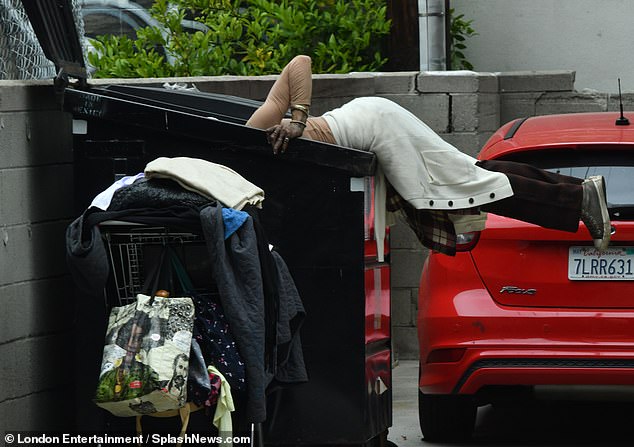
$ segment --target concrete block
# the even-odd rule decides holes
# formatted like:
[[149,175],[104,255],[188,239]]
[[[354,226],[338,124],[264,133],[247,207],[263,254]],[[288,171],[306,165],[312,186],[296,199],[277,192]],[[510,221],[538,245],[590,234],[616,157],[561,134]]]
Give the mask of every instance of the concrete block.
[[0,112],[18,112],[38,110],[60,110],[61,108],[54,90],[52,80],[35,80],[29,81],[19,80],[0,80]]
[[375,80],[373,74],[361,73],[354,73],[345,75],[322,74],[313,76],[313,98],[344,97],[352,97],[373,96],[376,94],[375,87]]
[[439,135],[446,141],[465,153],[475,158],[484,144],[493,133],[494,132],[454,132]]
[[[278,75],[268,75],[266,76],[214,76],[162,78],[128,79],[99,79],[91,80],[90,85],[97,87],[108,85],[122,84],[152,87],[162,87],[165,83],[172,84],[182,84],[187,87],[195,86],[200,91],[210,93],[224,94],[259,100],[264,100]],[[376,86],[387,91],[399,91],[413,81],[408,79],[414,75],[395,73],[351,73],[347,74],[319,74],[313,76],[313,99],[341,96],[357,97],[362,96],[372,96],[376,94]]]
[[489,132],[481,132],[478,137],[478,144],[479,149],[475,152],[470,154],[471,156],[476,157],[477,157],[481,150],[487,142],[493,135],[495,132],[491,131]]
[[228,95],[260,100],[264,100],[275,80],[277,76],[255,77],[231,76],[218,76],[216,77],[193,78],[192,83],[202,92]]
[[[256,77],[251,77],[247,78],[247,84],[248,98],[263,101],[265,100],[271,88],[278,77],[276,76],[260,76]],[[237,82],[233,82],[233,89],[232,93],[227,93],[235,96],[244,97],[245,93],[238,88],[244,83]]]
[[419,282],[425,257],[421,250],[393,250],[391,254],[391,286],[393,289],[400,288],[418,288]]
[[311,115],[318,116],[326,112],[334,109],[339,107],[355,98],[352,96],[339,96],[335,97],[328,97],[314,98],[313,102],[311,106]]
[[20,339],[56,332],[63,332],[74,325],[73,292],[73,286],[69,276],[65,277],[15,283],[0,287],[0,304],[3,310],[3,322],[0,326],[0,345]]
[[500,124],[502,125],[516,119],[532,116],[536,115],[537,102],[544,92],[529,92],[525,93],[506,93],[500,94]]
[[398,219],[397,223],[390,227],[390,246],[391,250],[399,249],[414,250],[425,250],[413,231],[404,220]]
[[[62,433],[76,433],[78,428],[74,424],[74,402],[72,398],[74,387],[71,385],[65,389],[49,390],[21,397],[0,402],[0,432],[10,431]],[[60,365],[58,360],[54,365]],[[45,369],[42,364],[40,368]]]
[[421,72],[417,78],[417,90],[422,93],[474,93],[483,92],[494,93],[498,91],[498,83],[497,78],[493,73],[466,71],[457,70],[455,71],[431,71]]
[[162,87],[166,84],[177,84],[184,86],[191,87],[190,82],[195,78],[185,77],[175,77],[153,78],[150,77],[146,78],[93,78],[88,81],[88,87],[103,87],[111,85],[128,85],[150,87]]
[[88,85],[91,87],[103,87],[111,85],[127,85],[147,87],[163,87],[167,84],[172,86],[176,85],[180,87],[192,88],[195,82],[201,82],[210,81],[214,82],[220,79],[230,78],[230,76],[196,76],[194,77],[172,77],[150,78],[93,78],[89,80]]
[[451,127],[453,131],[458,132],[485,131],[493,131],[499,128],[500,107],[499,100],[499,95],[486,93],[484,94],[451,94],[451,106],[452,116]]
[[539,98],[536,104],[536,115],[545,115],[565,113],[602,112],[607,110],[608,102],[608,94],[586,94],[573,92],[567,93],[563,92],[561,93],[546,93]]
[[73,214],[73,164],[34,167],[0,170],[0,221],[4,225],[13,225],[27,222],[70,218]]
[[479,126],[479,108],[478,104],[479,100],[479,95],[475,94],[450,94],[452,106],[451,109],[451,130],[459,132],[472,131],[476,131]]
[[391,320],[393,326],[403,326],[407,327],[415,324],[415,316],[414,312],[415,310],[412,304],[412,291],[415,289],[405,288],[399,288],[397,289],[393,288],[391,292],[392,311]]
[[416,93],[416,79],[419,73],[420,72],[409,71],[411,72],[385,72],[373,73],[375,84],[375,91],[377,95],[393,94]]
[[173,85],[189,89],[196,89],[205,93],[209,93],[229,95],[259,100],[264,100],[274,82],[277,79],[278,75],[258,76],[242,76],[229,75],[225,76],[208,76],[186,77],[112,79],[92,79],[89,84],[94,87],[103,87],[109,85],[127,85],[143,87],[154,87],[163,88],[166,84]]
[[[618,94],[608,94],[608,100],[607,111],[620,111],[620,103]],[[630,112],[634,111],[634,94],[623,94],[621,97],[624,112],[625,110]],[[625,116],[629,116],[630,120],[633,122],[631,114]]]
[[54,276],[62,276],[67,274],[65,258],[65,232],[68,221],[54,221],[35,224],[26,224],[14,226],[6,226],[0,227],[0,274],[3,284],[8,284]]
[[559,91],[572,91],[574,87],[575,71],[559,70],[557,71],[527,71],[499,72],[495,73],[498,79],[500,92],[533,92],[542,91],[546,92]]
[[406,94],[400,95],[391,94],[387,95],[380,95],[395,102],[408,110],[424,122],[436,132],[446,132],[449,128],[449,115],[450,111],[449,102],[449,95],[443,94],[426,94],[422,95],[416,94]]
[[237,76],[222,76],[218,77],[209,77],[203,82],[194,80],[194,84],[199,90],[207,92],[234,96],[262,101],[264,101],[278,76],[255,76],[251,77]]
[[499,94],[483,94],[479,96],[479,123],[478,130],[482,132],[495,131],[500,127],[500,99]]
[[[504,124],[518,118],[547,114],[588,112],[595,111],[604,111],[611,108],[618,109],[618,99],[615,105],[614,96],[595,92],[564,92],[558,93],[534,92],[532,93],[505,93],[501,95],[500,123]],[[634,109],[634,98],[631,97],[627,99],[630,108]]]
[[65,360],[71,361],[73,354],[73,344],[72,337],[68,334],[58,334],[20,340],[0,345],[0,377],[2,377],[2,385],[0,389],[0,402],[23,397],[33,393],[58,388],[68,387],[68,391],[73,389],[72,383],[73,375],[68,364],[64,364]]
[[194,79],[194,84],[201,92],[228,95],[236,95],[237,92],[242,97],[248,97],[250,92],[248,78],[229,76],[221,76],[217,77],[210,77],[197,80]]
[[24,112],[0,113],[0,169],[12,167],[33,166],[47,164],[72,163],[73,159],[72,146],[72,120],[70,114],[57,111],[34,111]]
[[392,327],[392,344],[395,354],[399,360],[417,360],[419,357],[419,346],[416,327]]

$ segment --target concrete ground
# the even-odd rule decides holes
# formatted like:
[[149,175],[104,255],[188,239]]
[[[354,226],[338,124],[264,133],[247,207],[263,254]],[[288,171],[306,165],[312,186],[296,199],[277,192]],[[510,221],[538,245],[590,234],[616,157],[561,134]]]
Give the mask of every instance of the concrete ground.
[[399,447],[424,447],[429,446],[474,447],[577,447],[581,445],[588,447],[622,447],[634,445],[634,426],[631,421],[634,410],[634,387],[618,387],[612,390],[582,390],[565,388],[543,389],[537,392],[534,400],[512,402],[495,406],[488,405],[478,409],[473,440],[461,443],[429,443],[424,441],[420,430],[418,416],[418,360],[401,360],[393,370],[393,423],[387,438]]
[[422,435],[419,427],[418,412],[418,360],[400,360],[398,364],[392,371],[393,377],[393,424],[388,433],[388,440],[393,442],[399,447],[423,447]]

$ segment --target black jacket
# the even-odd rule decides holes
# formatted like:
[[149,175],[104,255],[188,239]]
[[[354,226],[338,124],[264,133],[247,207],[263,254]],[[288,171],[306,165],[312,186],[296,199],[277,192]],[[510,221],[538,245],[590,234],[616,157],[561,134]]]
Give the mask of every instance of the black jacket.
[[98,223],[110,220],[156,225],[203,234],[211,261],[213,281],[217,284],[221,302],[235,340],[246,367],[247,392],[246,417],[251,422],[263,422],[266,418],[265,389],[273,378],[283,382],[299,382],[307,380],[299,336],[299,330],[305,314],[302,303],[291,276],[282,258],[268,250],[268,243],[261,228],[252,216],[225,241],[224,237],[222,207],[214,202],[198,208],[180,205],[158,208],[137,208],[115,211],[102,211],[92,207],[68,226],[67,233],[67,259],[74,280],[79,290],[88,295],[97,296],[102,294],[111,269]]

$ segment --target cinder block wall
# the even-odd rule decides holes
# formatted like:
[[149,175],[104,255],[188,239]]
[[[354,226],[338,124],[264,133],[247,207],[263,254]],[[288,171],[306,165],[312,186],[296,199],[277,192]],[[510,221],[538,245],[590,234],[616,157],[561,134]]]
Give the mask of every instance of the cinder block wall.
[[50,430],[65,427],[72,421],[74,389],[73,366],[74,347],[71,332],[74,316],[74,300],[64,261],[64,231],[72,211],[72,181],[73,175],[70,118],[60,112],[50,83],[0,81],[0,382],[0,430]]
[[[0,81],[0,305],[2,309],[0,331],[0,430],[61,430],[73,423],[72,412],[77,380],[73,375],[72,355],[77,343],[72,330],[81,325],[76,321],[73,294],[64,258],[64,233],[66,226],[74,216],[71,117],[61,112],[50,82]],[[315,76],[313,114],[319,114],[358,96],[384,96],[406,107],[462,151],[474,155],[498,126],[515,118],[539,114],[612,110],[618,110],[618,98],[597,92],[575,92],[573,72],[474,73],[470,72],[405,72],[372,74],[320,75]],[[417,358],[416,319],[418,286],[421,270],[427,253],[406,225],[398,223],[391,232],[393,346],[397,359]],[[264,98],[275,78],[267,76],[258,78],[224,77],[158,80],[92,81],[94,85],[117,83],[161,85],[165,82],[194,83],[199,90],[260,99]],[[625,110],[634,110],[634,94],[623,97]]]

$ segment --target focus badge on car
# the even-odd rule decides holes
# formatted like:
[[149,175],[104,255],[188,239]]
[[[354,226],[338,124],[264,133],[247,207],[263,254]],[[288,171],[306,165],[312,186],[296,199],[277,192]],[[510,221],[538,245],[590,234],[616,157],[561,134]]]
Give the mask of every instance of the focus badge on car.
[[500,289],[500,293],[518,294],[529,295],[534,295],[538,292],[537,291],[536,289],[524,289],[514,286],[503,286],[501,290]]

